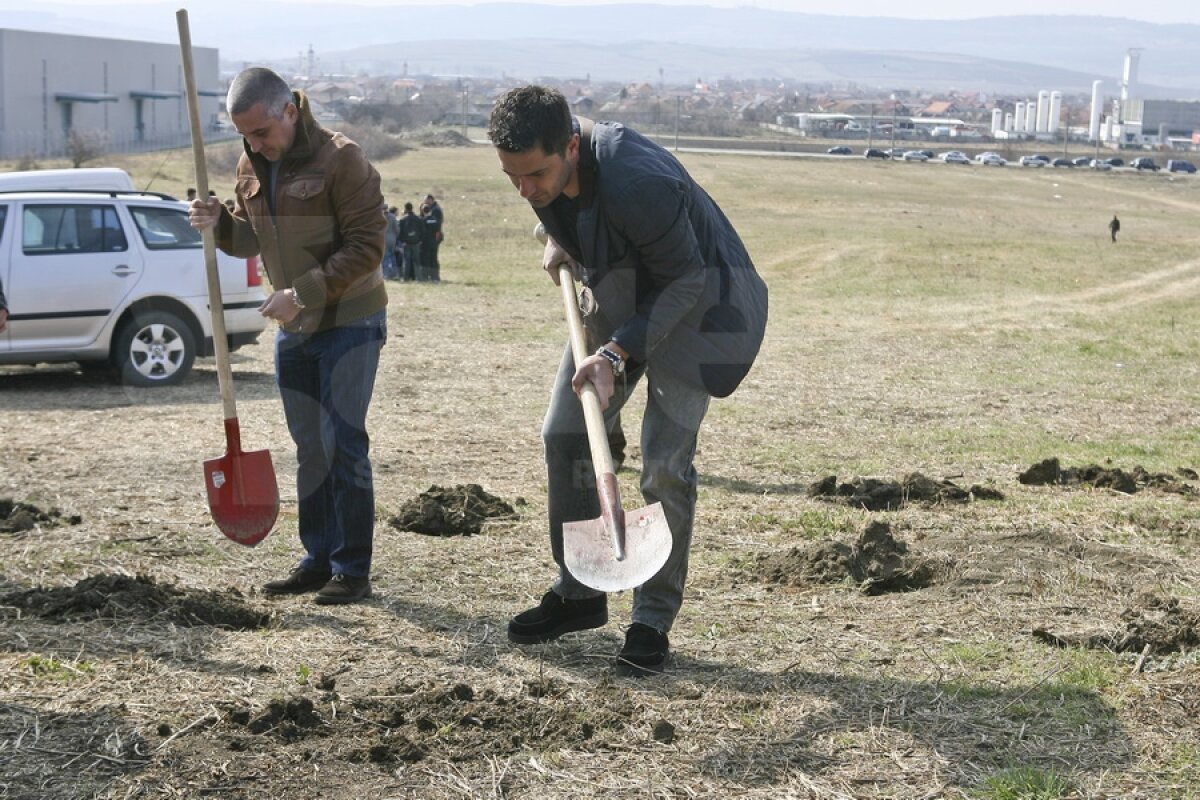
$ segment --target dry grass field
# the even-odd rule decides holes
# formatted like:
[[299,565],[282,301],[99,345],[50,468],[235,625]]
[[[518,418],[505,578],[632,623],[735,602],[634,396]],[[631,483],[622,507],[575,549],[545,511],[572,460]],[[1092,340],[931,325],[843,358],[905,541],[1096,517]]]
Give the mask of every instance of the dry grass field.
[[[565,334],[557,291],[539,269],[531,214],[483,147],[419,149],[380,165],[390,203],[437,194],[447,215],[441,284],[390,284],[389,331],[370,419],[378,506],[373,600],[343,609],[264,597],[256,587],[288,570],[297,555],[292,451],[272,377],[270,335],[233,356],[244,446],[272,450],[284,500],[278,528],[253,550],[226,541],[208,518],[199,464],[225,451],[215,367],[204,359],[181,387],[135,390],[64,366],[0,367],[0,496],[61,513],[0,534],[0,798],[1026,798],[1200,798],[1200,180],[1184,176],[682,153],[681,159],[735,221],[771,289],[771,323],[759,363],[736,395],[712,405],[698,453],[701,489],[687,600],[671,636],[674,655],[667,675],[638,682],[612,673],[630,597],[615,595],[610,625],[535,647],[509,645],[505,622],[540,596],[550,579],[539,424]],[[518,510],[472,536],[438,537],[398,530],[387,521],[428,488],[477,484]],[[114,162],[154,188],[181,193],[192,172],[186,151]],[[1077,480],[1028,485],[1017,476],[1050,457]],[[636,448],[620,478],[628,500],[636,498]],[[895,490],[882,505],[863,501],[870,487]],[[1122,240],[1110,244],[1106,224],[1118,212]],[[232,189],[227,172],[213,177],[221,195]]]

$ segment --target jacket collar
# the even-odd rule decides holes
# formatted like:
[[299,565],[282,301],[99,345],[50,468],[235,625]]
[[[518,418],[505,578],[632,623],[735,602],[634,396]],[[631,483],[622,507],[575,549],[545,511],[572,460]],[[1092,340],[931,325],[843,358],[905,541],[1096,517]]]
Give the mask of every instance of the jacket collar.
[[594,205],[597,166],[592,149],[592,134],[595,124],[592,120],[582,117],[576,117],[573,122],[575,131],[580,137],[578,161],[576,167],[580,191],[578,201],[579,210],[589,209]]

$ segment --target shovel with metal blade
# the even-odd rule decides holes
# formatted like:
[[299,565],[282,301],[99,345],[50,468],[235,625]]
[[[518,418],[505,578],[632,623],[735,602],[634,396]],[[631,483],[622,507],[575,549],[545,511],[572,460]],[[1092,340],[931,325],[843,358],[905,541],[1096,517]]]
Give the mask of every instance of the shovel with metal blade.
[[[251,546],[265,538],[275,523],[279,509],[279,496],[276,478],[269,451],[243,452],[234,396],[222,297],[216,256],[214,232],[210,227],[202,233],[214,343],[220,391],[223,404],[227,450],[223,456],[205,461],[203,466],[209,506],[213,520],[225,536],[240,544]],[[179,10],[177,14],[183,71],[185,79],[198,197],[208,197],[207,167],[204,152],[187,10]]]
[[[597,519],[566,522],[563,526],[563,546],[565,567],[578,581],[597,590],[609,592],[635,588],[652,578],[665,564],[671,552],[673,540],[661,503],[627,511],[623,510],[599,396],[591,383],[586,383],[580,393],[602,515]],[[569,330],[572,353],[577,368],[589,355],[573,275],[569,265],[563,263],[559,268],[559,279]],[[539,241],[546,242],[545,229],[539,224],[535,231]]]

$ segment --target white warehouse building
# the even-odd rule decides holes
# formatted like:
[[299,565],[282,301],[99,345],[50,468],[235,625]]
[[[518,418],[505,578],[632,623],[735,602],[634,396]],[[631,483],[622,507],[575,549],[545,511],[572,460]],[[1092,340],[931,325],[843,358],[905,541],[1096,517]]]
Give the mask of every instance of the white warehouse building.
[[[179,45],[36,32],[0,28],[0,158],[43,157],[66,154],[72,132],[98,145],[123,151],[185,145],[191,139]],[[201,116],[210,130],[215,127],[224,92],[220,89],[218,49],[194,46],[193,53]]]

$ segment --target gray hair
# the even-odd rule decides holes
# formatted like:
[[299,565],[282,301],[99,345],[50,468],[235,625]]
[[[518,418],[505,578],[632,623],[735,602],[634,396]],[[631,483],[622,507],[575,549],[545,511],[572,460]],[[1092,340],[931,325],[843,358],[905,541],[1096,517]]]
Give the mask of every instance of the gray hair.
[[226,106],[227,112],[231,115],[246,113],[257,104],[262,103],[266,114],[272,118],[280,118],[283,114],[287,104],[295,101],[292,90],[278,74],[268,68],[260,67],[252,67],[242,71],[233,80],[227,93]]

